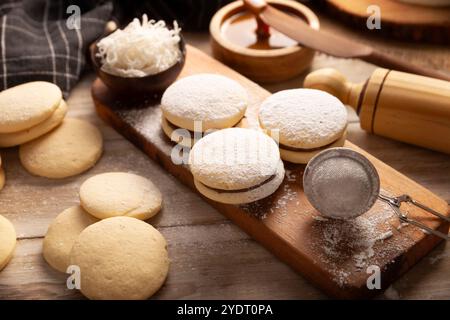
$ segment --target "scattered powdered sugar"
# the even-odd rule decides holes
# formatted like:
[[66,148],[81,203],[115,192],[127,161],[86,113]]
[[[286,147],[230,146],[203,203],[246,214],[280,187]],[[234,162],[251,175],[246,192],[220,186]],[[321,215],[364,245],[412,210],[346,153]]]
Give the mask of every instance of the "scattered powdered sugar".
[[405,227],[409,226],[409,224],[405,222],[401,222],[397,227],[397,230],[400,230],[404,228]]
[[246,204],[240,205],[240,208],[246,213],[252,216],[261,220],[266,219],[270,215],[277,212],[277,217],[283,217],[288,214],[296,214],[297,212],[296,208],[299,208],[300,204],[298,197],[298,191],[296,191],[288,184],[284,184],[280,186],[279,192],[265,199],[250,203]]
[[441,253],[429,258],[429,260],[430,264],[434,264],[439,261],[445,258],[450,258],[450,253],[444,253],[446,252],[442,253]]
[[339,269],[341,270],[336,270],[335,276],[334,278],[335,282],[336,282],[341,286],[343,286],[347,280],[348,278],[351,274],[350,272]]
[[252,203],[243,204],[239,206],[245,213],[256,218],[260,220],[263,220],[267,218],[267,216],[269,208],[265,205],[264,200],[258,200],[260,201],[250,202]]
[[[283,193],[282,191],[282,196],[278,198],[275,204],[270,210],[271,213],[275,211],[281,211],[281,215],[286,215],[287,213],[287,209],[286,211],[287,204],[291,202],[297,198],[297,192],[294,190],[292,188],[289,184],[286,184],[282,186]],[[300,204],[298,200],[294,203],[296,207]],[[295,214],[295,209],[294,211],[290,211]]]
[[272,214],[277,213],[279,217],[283,217],[289,214],[299,214],[302,205],[299,198],[299,180],[302,176],[302,171],[285,169],[285,174],[286,178],[284,183],[282,184],[277,192],[271,196],[265,199],[247,204],[241,205],[240,208],[244,210],[244,212],[253,216],[259,219],[264,219]]
[[297,175],[295,171],[287,169],[285,169],[285,172],[286,180],[290,182],[293,182],[297,180]]
[[385,291],[383,295],[384,298],[390,300],[399,300],[400,298],[400,296],[398,292],[393,286],[389,286]]
[[318,221],[323,221],[321,222],[325,221],[329,221],[329,219],[325,217],[318,215],[314,216],[313,215],[313,219],[314,219]]
[[368,212],[354,219],[348,220],[339,220],[329,219],[325,220],[319,216],[315,216],[312,226],[311,244],[315,251],[319,253],[316,258],[324,263],[328,268],[335,282],[342,287],[346,284],[350,276],[355,273],[366,272],[366,268],[371,265],[382,266],[393,259],[389,257],[395,256],[395,252],[400,252],[406,244],[395,241],[390,241],[394,234],[395,229],[392,225],[397,219],[394,212],[390,209],[389,205],[381,201],[377,201],[374,207]]
[[382,241],[387,239],[393,236],[393,232],[390,230],[386,232],[381,235],[379,235],[381,236],[377,239],[380,240]]

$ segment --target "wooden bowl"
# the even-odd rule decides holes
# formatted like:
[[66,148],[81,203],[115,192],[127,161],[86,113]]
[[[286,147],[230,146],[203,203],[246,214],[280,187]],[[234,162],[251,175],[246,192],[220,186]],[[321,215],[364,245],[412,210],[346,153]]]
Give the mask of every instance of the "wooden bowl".
[[184,39],[180,36],[179,46],[181,51],[181,57],[179,61],[169,68],[159,73],[141,77],[123,77],[111,74],[106,72],[101,69],[101,60],[97,55],[98,52],[97,41],[90,45],[90,57],[95,71],[98,77],[102,80],[104,84],[114,92],[120,95],[126,94],[127,95],[134,94],[138,95],[149,94],[161,94],[168,86],[174,82],[180,73],[185,63],[186,49]]
[[[210,26],[211,42],[212,52],[215,58],[221,61],[254,81],[262,83],[270,83],[284,81],[292,78],[300,74],[310,67],[315,51],[311,49],[302,47],[298,45],[284,48],[264,50],[246,48],[237,45],[224,37],[221,29],[225,21],[236,14],[246,11],[242,1],[237,1],[229,4],[218,11],[211,20]],[[297,15],[304,20],[314,29],[319,30],[319,18],[307,7],[295,1],[283,0],[269,0],[268,2],[275,7],[284,11]]]

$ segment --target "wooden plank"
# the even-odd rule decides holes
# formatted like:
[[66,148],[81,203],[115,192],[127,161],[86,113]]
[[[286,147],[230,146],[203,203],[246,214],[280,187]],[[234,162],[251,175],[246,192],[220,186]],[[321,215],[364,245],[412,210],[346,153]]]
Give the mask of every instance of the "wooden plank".
[[[366,253],[349,245],[334,248],[338,257],[330,257],[326,249],[330,245],[324,238],[331,229],[327,229],[326,224],[317,223],[313,217],[316,213],[303,196],[301,184],[302,166],[287,166],[292,177],[288,177],[275,195],[257,203],[254,207],[239,207],[220,204],[209,201],[212,205],[295,269],[317,284],[330,295],[343,298],[354,297],[362,297],[375,294],[367,289],[365,267],[374,263],[381,267],[383,276],[383,286],[387,287],[392,281],[402,274],[437,244],[439,240],[413,228],[407,228],[398,232],[394,231],[394,236],[384,241],[375,241],[374,254],[364,257],[362,262],[355,262],[355,257]],[[125,101],[120,101],[97,79],[93,85],[92,93],[99,114],[104,119],[185,184],[193,188],[192,178],[186,167],[174,165],[170,159],[171,145],[160,129],[160,109],[156,106],[131,105]],[[250,127],[257,123],[256,114],[258,105],[269,93],[250,81],[193,48],[189,47],[186,65],[183,72],[183,76],[194,73],[207,72],[217,72],[236,79],[247,88],[251,98],[250,106],[246,115]],[[394,194],[407,193],[441,212],[447,212],[447,203],[373,157],[368,156],[379,171],[383,188]],[[386,206],[379,203],[362,218],[370,222],[370,231],[383,235],[397,220]],[[421,211],[411,207],[409,211],[412,216],[423,220],[430,226],[444,231],[448,230],[448,225],[429,217]],[[365,231],[357,229],[365,226],[338,226],[359,234]],[[350,143],[346,146],[362,151]],[[259,218],[255,218],[254,213],[258,214]],[[359,235],[353,235],[358,240]],[[261,219],[262,214],[266,219]]]

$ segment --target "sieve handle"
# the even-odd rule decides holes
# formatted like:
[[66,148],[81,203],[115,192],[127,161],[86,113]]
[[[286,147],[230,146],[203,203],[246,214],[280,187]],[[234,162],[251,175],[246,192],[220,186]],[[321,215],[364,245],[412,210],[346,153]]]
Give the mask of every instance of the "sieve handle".
[[387,202],[391,207],[397,215],[401,221],[402,221],[420,228],[432,234],[442,238],[450,241],[450,236],[437,230],[433,229],[422,223],[416,220],[408,218],[408,216],[399,209],[402,203],[406,202],[418,207],[425,211],[434,215],[447,222],[450,222],[450,218],[421,203],[415,200],[408,195],[405,194],[397,197],[390,197],[379,193],[379,198],[383,201]]

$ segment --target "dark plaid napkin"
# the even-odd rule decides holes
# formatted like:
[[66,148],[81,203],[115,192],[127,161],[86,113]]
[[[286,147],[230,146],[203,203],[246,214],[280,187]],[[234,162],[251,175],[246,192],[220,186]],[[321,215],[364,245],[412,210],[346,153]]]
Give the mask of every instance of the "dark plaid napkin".
[[[232,0],[136,0],[132,1],[116,0],[109,1],[89,0],[0,0],[0,78],[1,90],[26,82],[40,80],[52,82],[58,85],[66,97],[71,89],[78,80],[86,64],[86,54],[88,46],[96,39],[103,34],[106,22],[112,18],[122,26],[126,25],[135,17],[141,17],[143,13],[156,20],[165,19],[170,25],[176,19],[184,30],[207,30],[212,15],[222,6]],[[77,6],[80,10],[79,29],[73,22],[75,12],[72,5]]]
[[[104,32],[105,24],[110,18],[112,10],[112,3],[101,4],[97,1],[30,0],[0,0],[0,81],[2,89],[8,88],[24,82],[39,80],[52,82],[58,85],[66,96],[77,81],[85,66],[87,46]],[[80,19],[77,19],[77,12],[81,12]],[[68,8],[74,4],[78,6],[79,10],[75,7]]]

